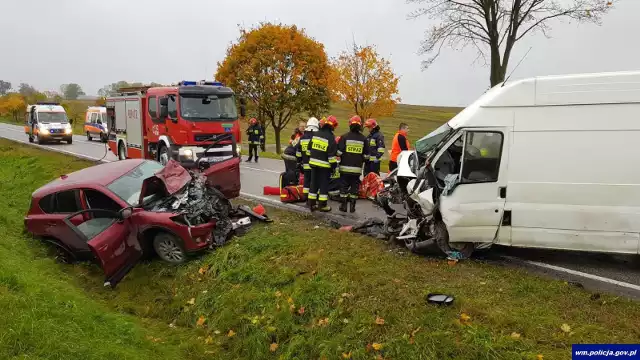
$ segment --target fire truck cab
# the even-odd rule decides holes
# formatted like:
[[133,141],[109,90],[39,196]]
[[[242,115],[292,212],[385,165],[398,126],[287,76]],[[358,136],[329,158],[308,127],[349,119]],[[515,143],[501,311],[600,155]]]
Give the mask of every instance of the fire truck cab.
[[[228,167],[228,171],[224,172],[231,182],[239,182],[239,173],[241,133],[234,92],[229,88],[218,82],[203,81],[183,81],[173,86],[153,87],[120,88],[117,94],[106,99],[107,125],[109,130],[108,141],[111,150],[120,160],[130,158],[143,158],[156,160],[165,165],[171,159],[179,161],[184,168],[208,169],[210,167]],[[245,103],[241,101],[240,116],[245,117]]]

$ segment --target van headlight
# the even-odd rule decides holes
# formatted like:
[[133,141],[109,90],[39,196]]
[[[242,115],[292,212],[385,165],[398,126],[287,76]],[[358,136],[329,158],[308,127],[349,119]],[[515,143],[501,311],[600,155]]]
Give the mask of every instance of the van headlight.
[[70,124],[66,124],[65,127],[65,134],[71,134],[72,132],[72,126]]
[[235,149],[236,153],[237,156],[241,156],[241,149],[242,149],[240,144],[236,144],[236,145]]

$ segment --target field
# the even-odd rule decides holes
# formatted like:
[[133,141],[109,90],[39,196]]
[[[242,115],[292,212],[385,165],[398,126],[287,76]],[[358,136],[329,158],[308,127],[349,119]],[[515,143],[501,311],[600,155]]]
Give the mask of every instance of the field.
[[[87,162],[0,139],[0,234],[0,304],[2,308],[0,346],[0,358],[81,359],[404,359],[569,359],[572,343],[637,343],[640,338],[639,303],[607,295],[593,294],[566,283],[530,275],[524,271],[471,259],[452,266],[442,259],[418,257],[363,236],[317,227],[317,220],[268,209],[275,222],[269,225],[257,225],[247,234],[224,247],[176,268],[156,260],[139,264],[115,290],[103,289],[100,269],[93,264],[60,265],[51,260],[44,247],[23,233],[22,219],[34,189],[60,175],[92,164]],[[424,295],[433,291],[455,296],[454,305],[442,308],[424,303]]]

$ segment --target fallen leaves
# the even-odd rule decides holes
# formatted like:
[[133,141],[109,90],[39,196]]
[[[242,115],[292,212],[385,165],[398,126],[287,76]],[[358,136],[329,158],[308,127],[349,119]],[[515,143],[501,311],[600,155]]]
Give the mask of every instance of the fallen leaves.
[[322,318],[324,319],[319,319],[318,322],[318,326],[322,326],[321,327],[325,326],[329,324],[329,319],[327,318]]
[[373,349],[377,351],[381,350],[383,348],[383,344],[381,343],[373,343],[372,346]]
[[204,266],[204,267],[199,268],[198,273],[201,275],[205,275],[208,270],[208,266]]
[[421,329],[421,327],[419,327],[412,331],[410,336],[409,341],[410,344],[414,344],[415,342],[415,336]]
[[200,316],[196,322],[196,325],[199,326],[203,326],[206,320],[207,319],[203,316]]
[[568,324],[564,323],[566,324],[562,324],[560,328],[563,332],[567,333],[571,332],[571,328]]
[[231,328],[227,334],[227,338],[228,336],[229,338],[235,336],[236,334]]
[[293,304],[294,302],[294,301],[290,296],[287,300],[287,301],[289,304]]
[[512,332],[510,336],[513,339],[520,339],[521,336],[522,335],[516,332]]
[[303,315],[305,312],[305,307],[300,307],[298,310],[298,314],[301,315]]
[[352,355],[351,352],[347,352],[349,353],[342,353],[342,358],[345,359],[351,359]]
[[383,325],[385,324],[385,320],[382,318],[377,316],[375,320],[375,323],[378,325]]
[[539,354],[536,356],[536,360],[543,360],[544,358],[544,356],[540,354]]
[[274,342],[273,344],[272,342],[269,348],[271,352],[275,352],[278,348],[279,346],[278,344]]
[[194,305],[195,303],[195,298],[191,298],[188,302],[187,300],[187,304],[190,305]]
[[204,343],[207,344],[211,344],[213,343],[213,339],[212,336],[208,336],[205,340]]
[[471,317],[465,313],[461,313],[459,319],[461,324],[465,325],[470,323],[471,319]]
[[276,291],[275,294],[276,297],[281,297],[282,295],[283,294],[279,291]]

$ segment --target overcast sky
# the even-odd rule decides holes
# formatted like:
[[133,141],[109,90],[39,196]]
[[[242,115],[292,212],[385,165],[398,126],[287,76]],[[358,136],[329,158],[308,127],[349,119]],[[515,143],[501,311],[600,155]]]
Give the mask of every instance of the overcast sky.
[[[428,19],[406,20],[407,13],[416,7],[399,0],[237,0],[233,1],[199,0],[2,0],[0,79],[11,81],[16,88],[19,82],[27,82],[42,90],[57,90],[62,83],[78,82],[88,94],[95,94],[101,86],[120,80],[147,82],[173,83],[183,79],[194,80],[213,77],[217,62],[223,59],[227,46],[238,37],[238,24],[249,26],[260,21],[278,21],[303,27],[309,35],[324,43],[329,56],[334,56],[355,38],[359,44],[375,44],[382,55],[390,59],[396,72],[400,77],[400,95],[404,103],[431,105],[467,105],[486,90],[489,84],[487,67],[474,63],[474,51],[445,51],[433,66],[422,72],[417,51],[425,29],[431,24]],[[637,38],[640,31],[640,0],[620,0],[601,26],[554,22],[551,40],[539,35],[528,37],[517,44],[510,63],[513,67],[531,46],[531,51],[511,79],[552,74],[629,70],[640,70],[640,49]]]

